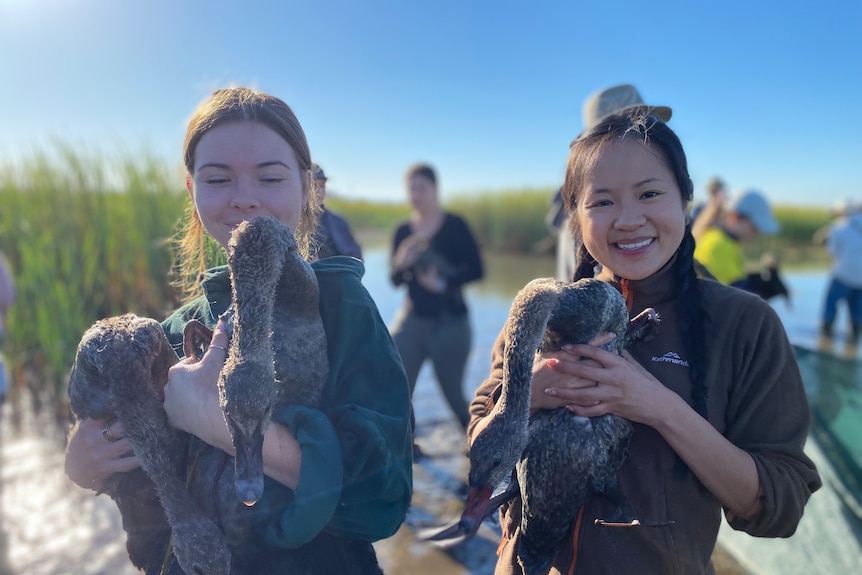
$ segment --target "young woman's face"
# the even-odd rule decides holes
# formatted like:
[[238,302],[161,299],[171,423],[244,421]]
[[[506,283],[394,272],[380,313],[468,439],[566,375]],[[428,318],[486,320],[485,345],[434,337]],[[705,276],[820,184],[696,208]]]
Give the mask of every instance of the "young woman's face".
[[666,264],[681,244],[685,228],[685,206],[676,180],[664,161],[645,144],[635,141],[624,141],[606,147],[599,155],[593,168],[586,179],[586,184],[578,204],[576,213],[587,249],[602,266],[602,277],[612,275],[631,280],[645,279]]
[[299,222],[302,208],[306,201],[311,172],[300,170],[293,150],[283,138],[267,126],[253,121],[240,121],[225,124],[211,129],[199,141],[195,150],[195,167],[190,179],[189,191],[204,228],[221,245],[226,248],[232,231],[242,222],[257,216],[272,216],[295,231]]
[[409,178],[408,183],[408,187],[410,202],[414,209],[420,213],[426,213],[437,208],[438,204],[436,185],[430,180],[422,175],[414,175]]

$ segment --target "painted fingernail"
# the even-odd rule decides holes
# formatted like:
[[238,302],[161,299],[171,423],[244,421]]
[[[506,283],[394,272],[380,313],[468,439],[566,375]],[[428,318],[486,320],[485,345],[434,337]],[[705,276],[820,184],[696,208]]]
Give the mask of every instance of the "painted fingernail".
[[547,388],[543,391],[545,391],[545,393],[552,396],[556,396],[558,392],[557,391],[555,388]]

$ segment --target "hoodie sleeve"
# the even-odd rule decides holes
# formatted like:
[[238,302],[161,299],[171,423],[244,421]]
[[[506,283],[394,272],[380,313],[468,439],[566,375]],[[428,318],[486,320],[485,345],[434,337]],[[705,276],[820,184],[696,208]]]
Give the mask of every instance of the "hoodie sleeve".
[[759,537],[789,537],[794,533],[809,498],[822,484],[814,463],[802,452],[810,426],[810,410],[796,358],[779,318],[772,308],[758,298],[750,297],[746,308],[739,311],[740,321],[734,338],[735,344],[733,368],[735,387],[729,395],[726,435],[730,441],[750,454],[755,462],[760,479],[762,510],[755,516],[746,520],[726,513],[731,527]]
[[294,545],[303,540],[310,540],[321,528],[335,535],[370,541],[392,536],[403,521],[412,496],[412,449],[409,388],[399,355],[373,301],[361,282],[364,264],[351,258],[333,257],[315,263],[321,293],[321,315],[326,329],[330,371],[319,410],[292,408],[281,414],[283,423],[293,430],[303,452],[302,470],[292,503],[266,525],[259,526],[275,540]]

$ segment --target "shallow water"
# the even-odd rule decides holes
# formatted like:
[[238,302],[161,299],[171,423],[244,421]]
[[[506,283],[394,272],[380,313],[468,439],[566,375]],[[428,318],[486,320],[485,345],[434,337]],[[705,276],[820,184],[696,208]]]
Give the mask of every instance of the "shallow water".
[[[134,575],[125,553],[125,540],[115,506],[107,496],[96,496],[72,484],[63,473],[62,438],[46,438],[37,431],[42,424],[28,420],[19,435],[4,421],[2,427],[0,529],[6,540],[5,555],[7,570],[0,561],[0,572],[24,575]],[[428,457],[414,469],[415,496],[405,524],[394,537],[376,544],[384,570],[388,573],[459,575],[469,573],[480,575],[492,573],[499,533],[495,526],[485,523],[477,537],[447,553],[416,540],[415,530],[444,523],[461,515],[461,489],[467,470],[466,443],[435,384],[429,366],[421,372],[414,396],[417,424],[417,442]],[[487,257],[487,279],[466,292],[475,336],[464,382],[465,395],[472,396],[473,389],[488,375],[490,348],[504,322],[513,294],[530,279],[553,274],[553,259],[545,257]],[[775,306],[794,342],[812,346],[816,338],[817,317],[827,277],[821,272],[787,275],[794,295],[792,309],[780,302]],[[404,295],[388,283],[386,252],[374,249],[367,254],[364,283],[376,301],[385,322],[392,321]],[[825,504],[818,515],[804,518],[798,536],[776,544],[766,541],[767,549],[785,549],[781,545],[798,546],[802,536],[813,542],[819,523],[835,512],[835,500],[819,494],[814,497]],[[852,570],[832,572],[862,572],[859,557],[846,558],[841,565]],[[820,573],[813,560],[800,565],[800,573]],[[839,543],[847,535],[834,528],[831,532]],[[841,556],[842,548],[838,543],[829,552]],[[750,566],[752,572],[775,573]],[[817,555],[809,543],[807,553]],[[734,572],[729,566],[722,573]]]

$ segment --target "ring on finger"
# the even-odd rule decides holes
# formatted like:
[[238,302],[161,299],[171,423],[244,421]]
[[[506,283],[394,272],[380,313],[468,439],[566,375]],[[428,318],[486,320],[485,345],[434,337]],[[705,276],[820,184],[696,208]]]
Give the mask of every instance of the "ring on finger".
[[226,353],[228,351],[226,347],[220,345],[214,344],[210,344],[209,348],[214,348],[222,350]]
[[109,442],[116,442],[119,438],[115,436],[112,431],[110,426],[105,426],[101,431],[103,437]]

